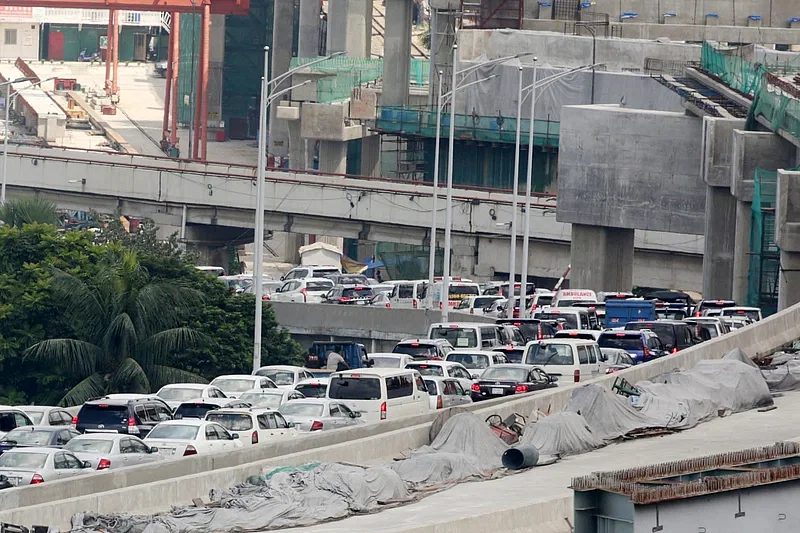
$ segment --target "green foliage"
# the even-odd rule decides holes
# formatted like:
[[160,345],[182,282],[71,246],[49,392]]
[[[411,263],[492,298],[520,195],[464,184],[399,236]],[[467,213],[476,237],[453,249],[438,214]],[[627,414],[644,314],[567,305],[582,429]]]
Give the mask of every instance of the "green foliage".
[[20,228],[25,224],[33,223],[50,224],[54,225],[58,222],[58,218],[56,214],[56,205],[53,203],[38,197],[20,197],[6,200],[6,204],[0,205],[0,219],[7,225]]

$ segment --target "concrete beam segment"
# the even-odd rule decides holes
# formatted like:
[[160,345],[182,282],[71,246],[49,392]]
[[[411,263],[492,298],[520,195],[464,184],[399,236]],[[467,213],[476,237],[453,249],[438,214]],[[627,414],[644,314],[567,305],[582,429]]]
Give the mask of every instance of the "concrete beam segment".
[[743,128],[745,123],[744,119],[729,119],[710,117],[703,117],[703,158],[701,166],[701,172],[706,185],[720,187],[730,187],[731,182],[733,129]]
[[586,225],[695,234],[702,234],[705,215],[705,186],[700,175],[701,137],[701,120],[681,113],[636,110],[617,106],[596,105],[592,106],[563,106],[561,113],[557,220]]
[[330,141],[320,140],[319,157],[319,170],[322,172],[338,174],[345,174],[347,170],[347,143],[339,141]]
[[[313,58],[319,56],[320,26],[320,16],[321,6],[319,0],[300,0],[298,43],[298,57],[303,58]],[[330,25],[330,18],[327,23]]]
[[752,202],[754,173],[756,169],[774,171],[780,169],[793,168],[795,164],[796,147],[781,137],[772,132],[758,132],[735,129],[732,133],[733,145],[731,182],[730,183],[731,192],[739,201]]
[[732,295],[733,263],[736,215],[736,200],[726,188],[707,186],[706,191],[705,243],[705,250],[703,262],[703,294],[704,298],[725,299],[730,299]]
[[361,144],[361,175],[365,176],[380,177],[380,163],[381,137],[377,135],[362,137]]
[[780,266],[778,286],[778,309],[779,311],[787,308],[800,302],[800,253],[792,252],[788,252],[780,250]]
[[734,242],[733,271],[732,292],[732,299],[741,305],[745,305],[747,298],[749,283],[748,277],[749,273],[750,255],[750,237],[752,217],[752,203],[743,201],[736,200],[736,224]]
[[775,212],[775,242],[782,251],[800,253],[800,172],[792,171],[778,170],[778,175]]
[[[273,79],[289,71],[292,54],[293,36],[294,2],[290,0],[275,0],[274,5],[273,30],[273,37],[270,52],[271,70],[266,79]],[[285,120],[281,120],[277,118],[278,101],[273,101],[270,111],[268,155],[279,157],[289,157],[289,139],[288,126]],[[272,88],[272,93],[291,86],[291,76],[281,84]]]
[[[172,505],[188,505],[193,498],[207,499],[210,489],[230,486],[245,480],[247,476],[282,466],[297,465],[312,461],[342,461],[365,463],[383,460],[427,443],[430,423],[439,413],[433,413],[307,436],[303,439],[254,446],[223,454],[207,455],[119,470],[0,492],[0,522],[19,524],[45,524],[67,530],[73,514],[80,512],[141,514],[168,510]],[[685,350],[675,355],[632,367],[612,375],[599,377],[591,381],[609,389],[620,375],[633,384],[678,369],[692,368],[700,360],[720,358],[734,348],[739,348],[751,357],[772,351],[800,337],[800,306],[794,306],[758,323]],[[513,400],[491,400],[470,405],[466,408],[483,418],[496,413],[503,417],[516,413],[530,414],[537,411],[552,413],[562,410],[579,384],[565,383],[555,389],[538,394],[524,395]]]
[[326,50],[328,53],[347,52],[347,28],[349,5],[349,0],[330,0],[328,6],[327,30],[326,37]]
[[631,291],[633,284],[634,233],[632,229],[613,228],[572,224],[571,261],[570,286],[598,291]]
[[386,0],[385,7],[385,15],[386,25],[384,47],[383,92],[381,96],[381,104],[385,106],[394,105],[409,105],[409,73],[411,52],[412,0]]

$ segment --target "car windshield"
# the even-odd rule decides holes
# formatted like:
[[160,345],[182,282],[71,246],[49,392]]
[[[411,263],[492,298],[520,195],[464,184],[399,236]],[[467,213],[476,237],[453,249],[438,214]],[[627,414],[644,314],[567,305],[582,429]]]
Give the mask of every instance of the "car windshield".
[[195,425],[162,424],[157,426],[150,432],[146,438],[147,440],[154,439],[185,440],[193,440],[197,437],[199,426]]
[[42,420],[44,415],[44,411],[33,411],[25,410],[25,412],[31,420],[32,421],[34,425],[39,425]]
[[281,406],[279,410],[282,414],[287,416],[310,417],[319,417],[323,415],[324,405],[318,404],[312,404],[295,401],[294,402],[290,402]]
[[619,365],[632,364],[632,361],[630,357],[624,353],[617,351],[613,351],[609,353],[605,353],[606,357],[607,357],[606,364],[611,365]]
[[372,297],[374,294],[372,288],[368,287],[357,287],[353,288],[344,288],[342,291],[342,297],[349,298],[359,298]]
[[325,398],[327,391],[327,384],[303,384],[295,387],[295,390],[301,393],[306,397],[311,398]]
[[517,326],[524,337],[529,340],[534,340],[538,338],[539,332],[539,327],[538,323],[534,322],[513,322],[512,325]]
[[564,344],[556,344],[552,343],[531,345],[525,361],[526,364],[539,365],[574,365],[574,360],[570,345]]
[[268,408],[277,409],[281,404],[283,394],[265,394],[257,392],[249,392],[241,395],[239,400],[249,403],[252,407],[261,408]]
[[74,453],[84,452],[91,453],[110,453],[113,446],[113,441],[109,440],[91,439],[77,438],[69,441],[69,443],[64,448]]
[[436,396],[438,395],[438,391],[437,384],[434,380],[424,380],[425,385],[430,396]]
[[370,360],[374,363],[373,366],[375,368],[401,368],[401,363],[402,359],[399,357],[375,356],[370,356]]
[[7,452],[0,456],[0,468],[40,469],[44,467],[48,457],[48,453],[26,452]]
[[214,380],[213,384],[224,392],[230,392],[234,393],[239,392],[244,392],[255,388],[255,384],[253,379],[248,379],[244,378],[242,379],[226,379]]
[[436,357],[437,356],[435,347],[431,345],[416,343],[410,344],[397,344],[393,350],[394,354],[395,353],[408,355],[419,358],[423,357],[428,358]]
[[483,369],[488,368],[490,364],[490,360],[487,355],[479,354],[471,354],[453,353],[451,352],[447,357],[447,361],[451,361],[459,363],[469,369]]
[[78,413],[79,425],[97,425],[102,424],[107,426],[122,425],[127,423],[128,417],[128,407],[125,405],[89,404],[85,404]]
[[231,432],[244,431],[252,429],[253,425],[250,415],[246,414],[225,413],[211,412],[207,415],[206,420],[218,423]]
[[184,401],[201,397],[202,395],[202,390],[197,388],[165,387],[158,391],[157,396],[167,401]]
[[538,296],[538,298],[536,298],[537,305],[540,307],[551,306],[554,297],[552,296]]
[[49,444],[53,433],[51,431],[31,429],[18,428],[6,434],[0,441],[1,442],[23,445],[40,446],[45,446]]
[[285,386],[294,384],[294,379],[295,375],[293,371],[270,369],[261,369],[256,372],[257,376],[269,377],[277,386]]
[[174,418],[177,419],[190,418],[203,419],[208,412],[215,409],[219,409],[219,405],[207,403],[184,403],[177,408],[174,414]]
[[509,363],[521,363],[524,352],[524,348],[516,348],[512,349],[504,349],[500,352],[503,353]]
[[507,381],[522,382],[526,381],[529,372],[523,368],[512,368],[499,366],[489,367],[481,376],[480,381]]
[[474,348],[478,346],[477,337],[477,328],[448,327],[437,327],[432,329],[430,336],[433,339],[445,339],[453,346],[457,348]]
[[380,378],[363,377],[339,376],[331,379],[328,395],[332,399],[355,400],[378,400],[381,396]]
[[640,335],[634,335],[620,333],[616,334],[602,334],[597,341],[600,348],[614,348],[629,351],[639,351],[643,350],[643,342]]
[[437,365],[417,364],[408,364],[406,368],[417,370],[421,375],[426,376],[435,376],[444,377],[444,371],[443,367]]
[[553,320],[564,319],[566,322],[565,329],[579,329],[580,327],[578,321],[578,315],[574,313],[557,313],[544,312],[535,314],[535,318],[538,318],[542,320]]
[[625,327],[626,330],[638,330],[647,329],[653,331],[660,339],[665,346],[670,348],[675,347],[676,343],[674,329],[672,324],[653,322],[629,322]]
[[306,287],[307,292],[326,292],[333,287],[333,282],[324,283],[326,282],[307,282]]
[[489,306],[494,302],[501,298],[497,296],[490,296],[486,297],[478,297],[474,299],[473,307],[477,309],[482,309]]

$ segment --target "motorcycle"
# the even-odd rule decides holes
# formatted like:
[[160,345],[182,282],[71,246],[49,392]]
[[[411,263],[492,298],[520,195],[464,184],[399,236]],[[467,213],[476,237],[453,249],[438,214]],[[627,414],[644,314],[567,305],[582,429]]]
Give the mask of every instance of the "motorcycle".
[[88,56],[85,49],[80,52],[78,59],[79,62],[93,62],[100,59],[100,52],[94,52]]

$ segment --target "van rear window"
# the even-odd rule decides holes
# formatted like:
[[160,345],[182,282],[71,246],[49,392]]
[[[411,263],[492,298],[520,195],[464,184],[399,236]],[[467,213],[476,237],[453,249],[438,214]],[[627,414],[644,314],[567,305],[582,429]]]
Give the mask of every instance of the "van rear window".
[[430,338],[435,339],[446,339],[454,348],[474,348],[478,346],[476,328],[444,327],[437,327],[431,330]]
[[421,375],[426,376],[437,376],[442,377],[444,376],[444,372],[442,367],[437,365],[415,364],[408,364],[405,368],[413,369],[419,371]]
[[352,400],[377,400],[381,398],[381,394],[380,379],[371,377],[362,377],[356,378],[343,376],[331,378],[328,395],[331,399]]
[[639,351],[643,350],[643,342],[641,334],[635,335],[611,333],[612,334],[603,334],[599,337],[598,342],[599,347],[604,348],[614,348],[629,351]]
[[295,390],[301,393],[308,398],[324,398],[326,394],[327,390],[327,385],[321,384],[303,384],[295,387]]
[[550,343],[548,344],[539,344],[531,346],[525,360],[525,364],[534,365],[574,365],[574,359],[571,346],[566,344],[560,344]]
[[566,329],[580,329],[578,321],[578,315],[574,313],[556,313],[542,312],[540,313],[536,313],[535,318],[543,320],[553,320],[562,319],[566,320]]
[[175,412],[174,419],[180,419],[187,418],[204,419],[207,413],[212,410],[219,409],[218,405],[207,403],[184,403],[179,406]]
[[78,417],[81,426],[102,424],[108,427],[127,424],[128,414],[128,409],[127,405],[97,405],[87,404],[80,409]]

